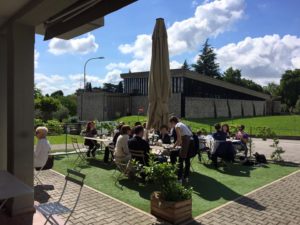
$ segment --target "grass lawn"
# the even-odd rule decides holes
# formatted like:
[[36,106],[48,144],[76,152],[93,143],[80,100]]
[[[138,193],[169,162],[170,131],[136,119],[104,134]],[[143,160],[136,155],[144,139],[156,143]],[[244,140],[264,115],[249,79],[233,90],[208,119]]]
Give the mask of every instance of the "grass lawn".
[[[63,135],[51,136],[47,136],[47,138],[49,141],[51,145],[61,144],[65,144],[66,140],[66,136],[64,133]],[[68,144],[71,144],[71,139],[72,137],[76,137],[78,140],[78,142],[83,143],[83,137],[79,135],[68,135],[67,138]],[[37,140],[38,139],[34,138],[34,144],[36,144]]]
[[[186,119],[182,120],[191,127],[195,131],[196,131],[202,128],[206,129],[209,133],[213,129],[213,125],[218,122],[223,123],[227,123],[230,125],[238,125],[243,124],[246,126],[246,130],[250,133],[250,127],[252,127],[252,134],[256,134],[257,130],[254,128],[261,127],[268,127],[272,129],[277,135],[292,136],[300,136],[300,115],[283,115],[281,116],[274,116],[258,117],[238,118],[230,119],[226,118],[210,119]],[[140,121],[144,122],[148,119],[144,116],[130,116],[128,117],[123,117],[117,120],[119,121],[123,121],[128,124],[133,125],[136,121]]]
[[[195,172],[191,172],[190,183],[194,190],[193,195],[193,217],[198,215],[223,204],[255,189],[269,183],[290,173],[299,169],[299,167],[285,166],[273,164],[269,164],[264,167],[255,167],[241,166],[237,164],[231,165],[225,169],[216,170],[207,165],[200,164],[195,157],[192,163]],[[91,159],[86,166],[81,166],[81,172],[87,175],[86,180],[87,185],[129,204],[147,212],[151,211],[149,199],[151,193],[155,190],[155,186],[150,184],[146,185],[126,179],[119,181],[123,186],[123,190],[119,187],[115,185],[115,178],[112,176],[114,171],[114,166],[103,164],[102,159],[103,155],[97,155],[97,159]],[[67,168],[73,168],[74,155],[68,157],[62,156],[57,156],[54,165],[54,169],[59,172],[65,174]]]

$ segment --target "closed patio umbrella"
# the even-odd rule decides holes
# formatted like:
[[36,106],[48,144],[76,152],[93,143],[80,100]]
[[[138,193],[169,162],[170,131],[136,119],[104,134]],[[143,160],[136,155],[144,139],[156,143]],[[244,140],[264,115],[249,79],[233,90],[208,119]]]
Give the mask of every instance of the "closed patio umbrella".
[[159,129],[161,125],[167,125],[168,121],[169,111],[168,105],[171,92],[170,91],[170,72],[169,59],[168,44],[166,27],[162,18],[157,18],[156,23],[152,37],[152,50],[151,67],[149,75],[148,90],[148,98],[149,102],[148,111],[148,120],[147,127],[148,129],[152,128]]

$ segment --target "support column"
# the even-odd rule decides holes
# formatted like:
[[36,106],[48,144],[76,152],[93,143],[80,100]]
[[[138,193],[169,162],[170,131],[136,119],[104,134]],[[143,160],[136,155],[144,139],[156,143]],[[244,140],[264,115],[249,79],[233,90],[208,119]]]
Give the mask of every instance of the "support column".
[[5,33],[1,34],[0,32],[0,103],[2,107],[1,106],[0,115],[0,170],[6,170],[7,168],[7,84],[7,51],[7,38]]
[[[34,117],[34,95],[33,91],[34,83],[34,47],[35,31],[34,27],[17,23],[9,24],[8,30],[7,59],[7,117],[7,147],[8,151],[7,158],[7,167],[8,171],[30,186],[33,186],[33,152],[34,146],[33,141],[34,127],[33,123]],[[16,198],[11,201],[8,208],[12,215],[33,211],[33,194]]]

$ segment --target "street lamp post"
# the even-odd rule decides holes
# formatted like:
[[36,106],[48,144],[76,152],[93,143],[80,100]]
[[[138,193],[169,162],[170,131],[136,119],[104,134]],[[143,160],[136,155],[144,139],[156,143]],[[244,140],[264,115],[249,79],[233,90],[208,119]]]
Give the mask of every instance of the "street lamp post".
[[80,116],[81,118],[79,119],[83,120],[83,100],[84,96],[83,96],[85,92],[86,84],[86,67],[88,63],[89,62],[93,60],[100,59],[104,59],[104,57],[94,57],[89,59],[85,62],[84,67],[84,73],[83,88],[83,93],[81,95],[81,116]]

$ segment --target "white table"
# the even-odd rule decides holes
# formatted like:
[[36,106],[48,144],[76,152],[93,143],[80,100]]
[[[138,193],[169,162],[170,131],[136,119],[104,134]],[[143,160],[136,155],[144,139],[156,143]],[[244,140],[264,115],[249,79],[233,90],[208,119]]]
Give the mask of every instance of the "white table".
[[17,197],[33,193],[33,188],[29,186],[8,172],[6,171],[0,170],[0,200],[5,200],[1,203],[0,207],[0,211],[4,205],[7,201],[8,199]]
[[103,144],[105,148],[107,146],[114,140],[111,138],[107,138],[91,137],[84,137],[84,139],[93,140],[99,143],[101,147],[99,148],[103,149]]

